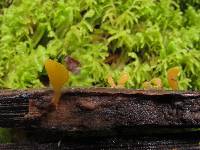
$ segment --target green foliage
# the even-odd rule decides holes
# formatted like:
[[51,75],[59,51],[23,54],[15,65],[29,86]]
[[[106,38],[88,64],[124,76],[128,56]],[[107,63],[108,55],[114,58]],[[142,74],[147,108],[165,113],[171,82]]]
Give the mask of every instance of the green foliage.
[[185,11],[183,10],[187,9],[188,6],[192,6],[197,9],[199,9],[200,7],[200,0],[176,0],[176,1],[180,6],[181,10]]
[[0,143],[7,143],[11,142],[12,138],[11,139],[11,134],[10,129],[8,129],[0,128]]
[[[191,89],[200,90],[200,84],[200,9],[196,6],[200,4],[200,0],[184,1],[184,5],[180,0],[75,0],[33,0],[15,0],[8,8],[4,8],[0,17],[0,87],[16,88],[39,87],[43,86],[39,79],[39,74],[45,74],[43,67],[45,58],[52,58],[62,62],[65,56],[69,55],[81,62],[81,72],[77,75],[71,74],[70,82],[68,86],[108,86],[107,79],[108,74],[112,74],[115,81],[117,81],[121,73],[125,71],[130,74],[130,78],[126,85],[127,88],[141,88],[143,82],[151,79],[155,77],[159,77],[163,80],[165,88],[169,88],[166,77],[166,71],[171,67],[179,65],[182,71],[180,77],[180,89]],[[120,55],[116,63],[111,64],[105,63],[108,56],[119,52]]]
[[0,0],[0,9],[7,7],[12,3],[12,0]]

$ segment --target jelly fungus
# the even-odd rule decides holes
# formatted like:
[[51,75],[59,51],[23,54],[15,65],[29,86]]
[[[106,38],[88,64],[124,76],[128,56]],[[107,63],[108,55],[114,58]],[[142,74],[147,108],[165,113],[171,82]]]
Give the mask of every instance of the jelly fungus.
[[160,78],[154,78],[150,81],[152,85],[152,86],[157,89],[162,89],[162,82]]
[[107,79],[108,83],[111,87],[111,88],[115,88],[116,86],[116,85],[111,75],[109,75]]
[[146,81],[145,81],[142,86],[143,86],[144,90],[148,90],[153,89],[153,88],[150,82]]
[[52,102],[55,105],[57,105],[59,101],[61,94],[61,90],[67,80],[68,80],[69,76],[68,70],[65,67],[65,66],[53,60],[49,59],[47,60],[46,60],[45,64],[45,68],[47,72],[49,79],[54,91],[54,96]]
[[153,79],[149,81],[145,81],[143,84],[143,88],[146,90],[161,90],[162,88],[162,82],[160,78],[153,78]]
[[180,68],[178,67],[172,67],[174,68],[170,68],[167,72],[167,77],[169,85],[173,90],[178,90],[178,83],[177,78],[180,73]]
[[130,76],[126,73],[125,73],[121,74],[121,75],[118,81],[117,86],[115,83],[111,75],[109,75],[107,80],[108,80],[109,85],[113,88],[124,88],[125,87],[125,83],[128,81],[129,77]]
[[125,83],[128,81],[129,77],[130,76],[126,73],[123,73],[118,81],[118,85],[117,86],[121,88],[124,88],[125,87]]

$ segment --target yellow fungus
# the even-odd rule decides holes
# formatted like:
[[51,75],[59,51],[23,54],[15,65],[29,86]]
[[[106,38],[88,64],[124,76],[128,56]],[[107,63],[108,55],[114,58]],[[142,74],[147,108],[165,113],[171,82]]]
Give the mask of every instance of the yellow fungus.
[[128,81],[129,77],[128,73],[123,73],[120,78],[119,78],[117,87],[124,88],[126,82]]
[[178,67],[172,67],[174,68],[170,68],[167,72],[167,77],[169,85],[173,90],[178,90],[178,83],[177,78],[180,72],[180,68]]
[[59,101],[61,94],[61,90],[67,80],[68,80],[69,76],[68,70],[65,67],[65,66],[53,60],[49,59],[47,60],[46,60],[45,64],[45,68],[47,72],[49,79],[55,93],[54,92],[54,96],[52,102],[53,104],[57,105]]
[[109,75],[107,79],[108,82],[111,87],[111,88],[115,88],[116,86],[116,85],[111,75]]
[[145,81],[142,86],[144,86],[142,87],[146,90],[154,90],[152,89],[157,90],[163,89],[162,88],[162,82],[160,78],[153,78],[153,79],[149,81]]
[[160,78],[153,78],[150,82],[153,87],[154,88],[158,89],[162,89],[162,82]]
[[153,88],[150,82],[146,81],[145,81],[142,86],[143,86],[144,90],[149,90],[153,89]]

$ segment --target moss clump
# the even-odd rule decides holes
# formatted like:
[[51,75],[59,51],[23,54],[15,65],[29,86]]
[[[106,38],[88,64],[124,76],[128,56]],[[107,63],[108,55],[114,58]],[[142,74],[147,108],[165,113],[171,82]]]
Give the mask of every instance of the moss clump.
[[68,86],[109,86],[106,79],[110,73],[116,82],[120,77],[121,72],[127,72],[130,78],[126,84],[126,88],[141,88],[144,81],[157,77],[161,78],[165,89],[169,88],[166,76],[167,69],[176,66],[181,68],[180,82],[179,89],[200,89],[200,12],[199,7],[200,1],[196,0],[185,3],[179,0],[114,0],[58,0],[54,1],[50,0],[14,0],[9,6],[1,9],[0,22],[0,49],[1,53],[0,58],[0,87],[19,88],[40,87],[44,86],[39,79],[40,76],[46,76],[44,69],[44,60],[48,58],[55,59],[62,62],[67,55],[79,61],[81,65],[79,74],[72,74]]

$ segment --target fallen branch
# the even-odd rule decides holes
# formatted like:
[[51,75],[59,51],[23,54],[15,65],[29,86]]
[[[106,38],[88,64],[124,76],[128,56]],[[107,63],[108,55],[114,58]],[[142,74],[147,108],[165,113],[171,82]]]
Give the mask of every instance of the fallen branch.
[[77,131],[100,130],[109,130],[118,127],[132,127],[136,126],[155,127],[200,127],[200,93],[196,92],[185,92],[163,91],[154,91],[132,90],[122,89],[100,88],[92,88],[86,89],[73,88],[69,89],[64,89],[60,102],[57,108],[53,108],[51,102],[53,94],[52,90],[47,89],[20,91],[10,91],[4,90],[0,91],[0,126],[3,127],[37,128],[52,129],[66,131]]

